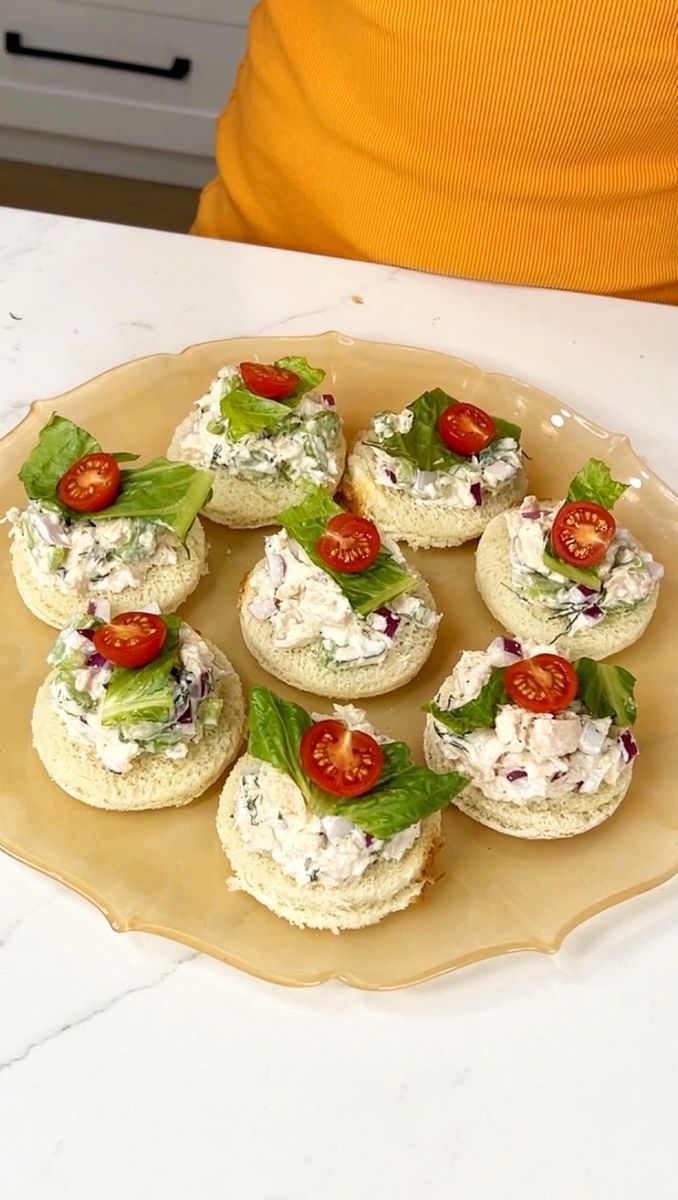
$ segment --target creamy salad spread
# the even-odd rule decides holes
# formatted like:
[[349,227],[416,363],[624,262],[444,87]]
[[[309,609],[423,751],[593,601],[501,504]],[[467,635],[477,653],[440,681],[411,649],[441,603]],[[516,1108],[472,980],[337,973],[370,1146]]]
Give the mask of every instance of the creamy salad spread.
[[[499,706],[493,726],[458,735],[434,719],[434,727],[450,765],[469,776],[471,781],[487,798],[523,805],[534,799],[554,798],[576,791],[587,795],[596,792],[602,784],[615,784],[638,751],[630,732],[614,727],[610,718],[593,719],[576,699],[568,708],[554,714],[538,714],[509,703]],[[553,647],[499,637],[484,651],[465,651],[438,695],[437,702],[444,711],[452,711],[478,696],[495,668],[507,666],[521,659],[552,652]]]
[[296,406],[271,430],[248,433],[236,440],[229,438],[229,420],[222,416],[221,401],[242,382],[237,366],[226,366],[219,371],[206,394],[197,401],[191,423],[181,440],[179,449],[182,458],[189,462],[213,468],[218,467],[249,480],[285,478],[291,481],[306,480],[320,486],[336,479],[339,472],[338,453],[340,437],[340,422],[331,396],[312,391],[305,394]]
[[[238,774],[234,813],[235,821],[247,850],[272,857],[285,874],[300,884],[317,883],[332,887],[360,877],[371,864],[378,861],[399,861],[416,841],[421,831],[419,822],[383,841],[375,838],[341,816],[317,816],[309,811],[302,793],[290,776],[259,759],[246,755],[235,769]],[[377,733],[367,720],[364,711],[352,706],[335,705],[333,717],[343,722],[349,729],[363,731],[383,745],[391,740]],[[326,716],[313,714],[313,721],[325,720]]]
[[[71,739],[92,748],[104,766],[114,773],[125,774],[140,755],[150,753],[169,759],[184,759],[192,743],[200,741],[206,729],[217,726],[223,703],[215,694],[215,684],[222,674],[205,642],[185,622],[180,625],[177,659],[169,675],[168,685],[171,702],[169,714],[162,720],[137,724],[124,722],[111,724],[103,719],[102,706],[114,672],[120,670],[95,651],[92,638],[95,627],[108,620],[110,615],[108,603],[101,601],[92,606],[94,614],[75,617],[57,637],[47,659],[55,672],[50,685],[51,700]],[[157,607],[149,607],[145,611],[158,611]]]
[[495,492],[518,474],[522,465],[520,446],[514,438],[497,438],[483,450],[447,470],[426,471],[419,469],[405,458],[396,457],[379,448],[378,443],[392,434],[409,432],[413,422],[413,413],[406,407],[401,413],[382,412],[372,417],[372,426],[375,442],[369,442],[375,463],[375,479],[381,486],[403,492],[422,500],[445,500],[455,507],[472,508],[483,504],[486,494]]
[[655,591],[663,575],[663,569],[626,529],[617,527],[605,557],[595,570],[602,585],[599,591],[550,570],[544,561],[544,552],[548,549],[550,530],[561,503],[540,501],[530,495],[520,506],[504,514],[510,538],[511,587],[524,598],[551,609],[570,619],[569,632],[575,632],[595,624],[607,615],[629,610],[646,599]]
[[162,523],[138,518],[116,518],[103,520],[71,519],[57,508],[30,498],[24,511],[14,507],[7,513],[12,535],[20,539],[35,577],[44,586],[85,593],[103,591],[116,593],[138,584],[152,566],[175,565],[186,552],[172,530]]
[[[297,542],[282,530],[265,538],[265,558],[250,575],[250,587],[255,597],[249,601],[249,612],[257,620],[271,622],[275,647],[286,650],[320,641],[326,664],[339,668],[346,666],[353,668],[378,663],[392,647],[397,636],[411,622],[427,628],[435,627],[441,617],[413,594],[402,594],[366,617],[356,613],[341,588],[328,573],[315,565]],[[398,546],[382,536],[382,543],[399,563],[404,561]]]

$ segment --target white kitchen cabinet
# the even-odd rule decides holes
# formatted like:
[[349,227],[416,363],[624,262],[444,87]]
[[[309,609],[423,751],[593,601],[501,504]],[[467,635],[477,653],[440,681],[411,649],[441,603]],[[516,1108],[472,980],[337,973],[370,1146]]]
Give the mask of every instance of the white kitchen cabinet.
[[227,100],[246,44],[249,5],[242,0],[119,0],[41,0],[0,0],[1,35],[0,60],[0,156],[178,183],[203,184],[213,172],[214,119]]

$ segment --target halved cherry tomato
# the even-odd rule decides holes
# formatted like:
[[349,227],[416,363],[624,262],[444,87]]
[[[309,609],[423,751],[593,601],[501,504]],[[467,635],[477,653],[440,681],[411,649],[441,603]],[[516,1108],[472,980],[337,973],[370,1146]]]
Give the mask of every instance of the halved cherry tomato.
[[611,513],[596,503],[582,500],[564,503],[557,513],[551,531],[551,543],[558,557],[568,564],[586,568],[597,565],[604,559],[616,529],[616,523]]
[[578,678],[572,664],[566,659],[557,655],[546,653],[527,659],[521,660],[507,667],[504,676],[504,685],[511,701],[530,712],[541,713],[554,713],[565,709],[575,698],[578,692]]
[[465,403],[456,403],[444,410],[438,421],[438,432],[445,445],[457,454],[470,456],[477,453],[486,447],[496,434],[496,427],[492,417],[483,410],[473,405]]
[[98,653],[116,665],[125,668],[135,668],[143,666],[152,661],[160,652],[165,641],[167,630],[166,624],[160,616],[145,612],[129,611],[113,617],[110,623],[100,627],[95,631],[93,639],[94,646]]
[[57,486],[57,494],[60,501],[69,508],[79,512],[95,512],[107,507],[116,497],[120,484],[120,472],[117,462],[111,455],[97,452],[83,456],[72,465],[61,478]]
[[243,382],[248,389],[255,394],[268,399],[281,399],[293,394],[299,383],[299,378],[294,372],[280,367],[252,362],[241,362],[240,371]]
[[366,569],[374,562],[379,552],[381,543],[379,533],[375,525],[370,520],[351,513],[340,513],[330,519],[323,534],[316,543],[316,551],[325,563],[337,571],[347,573],[356,573]]
[[303,734],[300,750],[303,769],[311,780],[320,787],[334,795],[354,797],[364,794],[376,784],[383,766],[383,753],[378,743],[369,735],[363,732],[349,729],[339,720],[327,719],[313,725]]

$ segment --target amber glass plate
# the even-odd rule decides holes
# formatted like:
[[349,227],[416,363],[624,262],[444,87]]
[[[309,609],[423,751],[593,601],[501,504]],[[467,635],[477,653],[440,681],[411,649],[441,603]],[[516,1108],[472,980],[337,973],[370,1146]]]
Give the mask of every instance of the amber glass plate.
[[[637,458],[625,437],[605,431],[537,389],[440,354],[406,347],[357,341],[331,332],[317,337],[239,339],[197,345],[178,355],[153,356],[116,368],[57,399],[35,403],[26,419],[0,443],[0,511],[24,501],[15,475],[50,413],[56,410],[85,426],[108,448],[136,450],[149,457],[165,451],[172,431],[224,362],[301,353],[327,370],[326,388],[335,394],[350,440],[376,409],[399,407],[435,385],[523,425],[532,489],[540,496],[558,496],[583,460],[592,455],[606,459],[615,477],[632,483],[616,512],[668,568],[658,609],[647,635],[622,658],[637,678],[639,756],[630,793],[617,814],[601,827],[572,840],[540,844],[495,834],[451,809],[444,817],[445,846],[438,859],[439,879],[418,904],[372,928],[339,935],[294,929],[246,896],[226,890],[229,868],[214,831],[218,786],[185,809],[123,814],[101,812],[71,799],[50,782],[31,746],[29,722],[35,690],[46,672],[45,657],[54,634],[24,608],[13,586],[5,530],[1,536],[0,709],[1,713],[0,844],[7,852],[60,880],[97,904],[115,930],[141,929],[169,936],[254,974],[283,984],[310,985],[335,977],[363,988],[391,988],[414,983],[470,962],[517,949],[553,952],[569,930],[596,912],[660,883],[678,871],[678,750],[674,740],[678,654],[672,615],[678,607],[678,498]],[[434,653],[415,683],[366,704],[371,721],[383,731],[409,742],[420,759],[424,704],[464,648],[481,648],[499,632],[473,586],[473,545],[459,550],[419,552],[411,557],[431,584],[444,618]],[[245,683],[270,683],[283,694],[317,710],[323,702],[271,680],[250,657],[241,640],[234,602],[240,579],[262,554],[262,532],[230,532],[207,522],[211,571],[181,614],[226,650]]]

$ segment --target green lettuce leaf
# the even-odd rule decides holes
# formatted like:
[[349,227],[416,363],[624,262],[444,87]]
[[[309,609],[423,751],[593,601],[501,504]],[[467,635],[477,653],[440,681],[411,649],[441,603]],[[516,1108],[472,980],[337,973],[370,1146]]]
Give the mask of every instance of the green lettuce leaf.
[[228,438],[233,441],[238,441],[248,434],[259,433],[273,429],[289,416],[289,408],[279,401],[259,397],[241,385],[236,387],[222,398],[220,405],[221,414],[228,422]]
[[635,678],[627,669],[582,657],[573,663],[579,682],[578,698],[593,718],[611,717],[615,725],[624,726],[633,724],[637,715],[637,710],[634,693]]
[[46,500],[57,505],[56,488],[61,478],[73,463],[86,454],[101,451],[101,446],[91,435],[68,419],[54,414],[40,432],[37,444],[30,453],[19,471],[19,477],[29,498],[37,500]]
[[305,774],[301,765],[300,746],[303,733],[313,724],[309,714],[296,703],[284,701],[264,687],[254,686],[250,691],[249,730],[249,753],[288,775],[297,784],[311,811],[317,814],[344,816],[374,837],[385,840],[446,805],[468,781],[454,771],[443,775],[412,765],[409,749],[403,742],[383,745],[384,766],[376,787],[364,796],[354,800],[347,800],[330,794],[315,786]]
[[[156,521],[170,527],[180,540],[184,540],[197,515],[210,494],[213,477],[212,472],[160,457],[140,468],[121,470],[120,490],[113,504],[93,515],[96,521],[126,517]],[[22,466],[19,476],[29,497],[57,507],[73,521],[92,519],[92,514],[77,512],[61,504],[55,490],[61,478],[71,465],[84,455],[101,451],[101,446],[92,436],[68,419],[54,414],[40,433],[38,442]],[[119,462],[135,461],[139,455],[117,451],[113,456]]]
[[307,799],[313,787],[302,768],[299,751],[302,735],[313,724],[310,715],[300,706],[292,702],[285,701],[263,686],[255,685],[250,688],[248,728],[249,737],[248,748],[250,754],[268,763],[291,777]]
[[100,713],[101,725],[135,725],[148,722],[161,723],[171,718],[173,704],[173,690],[169,675],[179,658],[179,633],[182,619],[175,616],[162,614],[168,629],[162,651],[153,661],[137,669],[114,667],[107,687]]
[[[468,462],[468,458],[456,454],[445,445],[438,432],[438,421],[444,410],[459,402],[439,388],[424,393],[407,407],[413,414],[412,425],[407,433],[393,433],[384,438],[371,437],[368,443],[378,447],[391,456],[404,459],[422,471],[449,471],[459,464]],[[521,434],[520,426],[493,416],[497,431],[493,441],[506,437],[512,437],[519,442]]]
[[322,569],[336,581],[356,612],[362,615],[367,615],[415,586],[415,580],[400,566],[389,552],[382,548],[373,564],[365,570],[355,573],[344,573],[335,571],[324,563],[316,551],[316,545],[331,518],[345,511],[336,504],[321,487],[310,490],[303,503],[279,513],[277,519],[291,537],[300,544],[313,563]]
[[274,365],[293,372],[298,376],[299,383],[291,397],[285,397],[284,403],[289,404],[291,399],[299,400],[303,395],[319,386],[325,377],[325,371],[319,368],[313,368],[303,356],[285,356],[275,361]]
[[424,767],[411,766],[383,786],[379,783],[375,789],[364,796],[337,804],[336,813],[353,822],[366,832],[377,838],[385,840],[446,806],[468,782],[467,778],[456,772],[438,774]]
[[568,490],[567,501],[586,500],[595,503],[608,510],[612,509],[615,503],[627,489],[628,485],[612,479],[609,467],[602,461],[595,459],[589,459],[583,466],[571,482]]
[[458,736],[462,736],[477,729],[488,728],[494,724],[498,707],[508,702],[504,681],[505,668],[493,668],[489,680],[483,687],[478,696],[461,706],[449,711],[444,710],[434,701],[423,706],[423,711],[430,713],[434,718]]
[[[184,462],[171,462],[162,456],[138,468],[121,471],[121,487],[114,504],[95,513],[96,521],[126,517],[158,522],[171,528],[181,542],[185,539],[198,513],[206,502],[211,492],[213,473],[207,469],[195,468]],[[77,520],[80,514],[71,514]],[[82,514],[83,519],[89,514]]]
[[520,444],[522,433],[521,427],[517,424],[497,416],[493,416],[493,420],[496,428],[496,435],[493,441],[510,438]]
[[322,382],[325,375],[323,370],[311,367],[304,357],[288,356],[275,361],[274,365],[292,371],[298,376],[299,382],[294,392],[278,400],[271,400],[257,395],[249,390],[242,381],[223,397],[220,403],[221,415],[229,421],[228,434],[230,440],[238,441],[248,434],[254,434],[273,430],[289,415],[289,411],[297,406],[302,396]]

